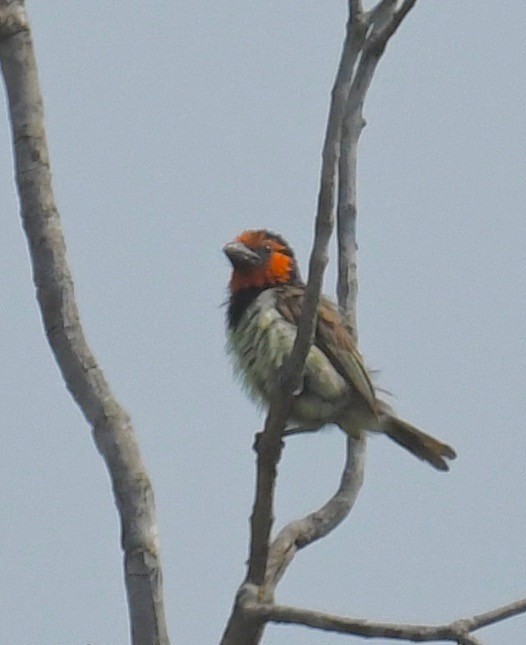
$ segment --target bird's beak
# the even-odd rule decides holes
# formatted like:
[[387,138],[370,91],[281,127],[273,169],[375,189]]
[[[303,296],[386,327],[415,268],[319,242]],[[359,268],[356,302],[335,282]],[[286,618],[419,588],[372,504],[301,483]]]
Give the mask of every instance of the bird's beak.
[[230,261],[234,268],[239,269],[253,267],[262,263],[262,259],[260,255],[250,249],[245,245],[240,242],[231,242],[223,247],[223,251]]

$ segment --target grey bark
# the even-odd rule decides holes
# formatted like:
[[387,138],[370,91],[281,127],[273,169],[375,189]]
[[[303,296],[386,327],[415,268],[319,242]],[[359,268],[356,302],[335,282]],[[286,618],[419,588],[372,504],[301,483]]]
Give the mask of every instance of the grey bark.
[[253,615],[255,620],[266,620],[278,623],[299,624],[321,630],[359,636],[366,638],[383,638],[413,642],[455,642],[464,645],[480,645],[480,641],[473,636],[472,632],[500,621],[526,612],[526,598],[484,613],[442,625],[426,625],[383,623],[334,615],[302,608],[260,603],[246,606],[247,613]]
[[159,543],[153,490],[141,458],[138,445],[129,417],[116,400],[84,336],[75,299],[73,280],[67,263],[65,242],[52,188],[50,163],[45,132],[43,105],[28,18],[22,0],[0,0],[0,60],[7,96],[12,133],[16,183],[19,195],[21,218],[27,238],[37,298],[46,334],[67,387],[92,428],[94,440],[107,465],[121,522],[121,537],[124,554],[124,570],[133,642],[142,645],[167,645],[169,641],[165,621]]
[[358,438],[346,437],[346,450],[345,463],[339,486],[336,492],[322,507],[302,518],[291,522],[281,530],[271,544],[265,582],[266,594],[269,598],[273,597],[274,591],[289,565],[298,551],[329,534],[333,530],[348,516],[356,500],[364,479],[366,445],[365,434]]

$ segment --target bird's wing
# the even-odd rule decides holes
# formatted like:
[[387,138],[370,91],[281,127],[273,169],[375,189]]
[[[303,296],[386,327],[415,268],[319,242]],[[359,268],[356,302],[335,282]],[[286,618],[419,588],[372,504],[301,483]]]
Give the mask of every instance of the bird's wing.
[[[333,303],[328,299],[322,296],[319,303],[314,343],[326,356],[334,368],[346,382],[352,386],[362,395],[374,414],[378,414],[378,405],[375,390],[362,358],[353,341],[350,329]],[[304,289],[296,286],[285,286],[277,289],[276,307],[285,320],[297,326],[303,305]]]

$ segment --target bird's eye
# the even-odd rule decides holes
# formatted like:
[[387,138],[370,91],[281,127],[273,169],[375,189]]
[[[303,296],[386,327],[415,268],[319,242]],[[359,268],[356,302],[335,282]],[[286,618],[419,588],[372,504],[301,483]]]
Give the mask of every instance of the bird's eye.
[[270,252],[272,247],[270,243],[266,243],[268,244],[265,244],[264,248],[265,250]]

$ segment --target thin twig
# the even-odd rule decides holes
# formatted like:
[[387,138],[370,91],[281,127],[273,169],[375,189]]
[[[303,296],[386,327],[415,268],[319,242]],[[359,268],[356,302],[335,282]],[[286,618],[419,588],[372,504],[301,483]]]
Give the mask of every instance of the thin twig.
[[468,631],[474,631],[504,619],[518,615],[522,613],[526,612],[526,597],[493,610],[476,615],[473,618],[469,619],[469,624],[466,625]]
[[306,609],[282,605],[250,603],[245,607],[246,611],[260,621],[303,625],[325,631],[342,633],[369,638],[385,638],[415,642],[427,642],[448,641],[460,643],[464,645],[475,645],[480,642],[469,633],[480,628],[516,615],[526,612],[526,598],[478,616],[464,619],[449,624],[437,625],[422,625],[383,623],[360,619],[354,619]]

